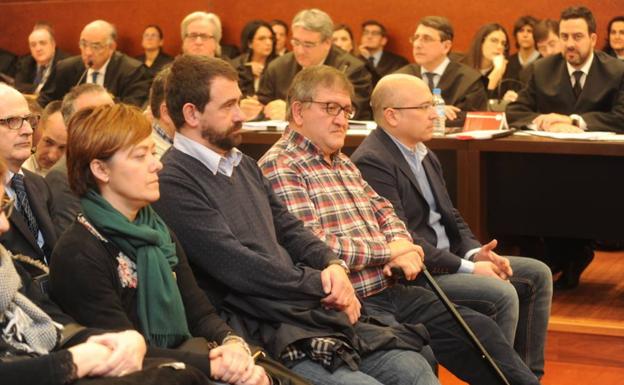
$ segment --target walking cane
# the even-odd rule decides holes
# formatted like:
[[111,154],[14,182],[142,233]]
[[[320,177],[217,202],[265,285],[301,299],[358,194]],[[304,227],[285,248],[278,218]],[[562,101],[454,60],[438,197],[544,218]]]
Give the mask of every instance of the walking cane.
[[[433,291],[463,330],[467,335],[477,350],[481,353],[481,357],[487,361],[489,365],[494,371],[502,384],[511,385],[504,374],[469,326],[443,291],[428,271],[424,263],[422,266],[422,273],[426,281],[431,287]],[[397,267],[393,267],[391,270],[393,277],[404,278],[403,271]]]

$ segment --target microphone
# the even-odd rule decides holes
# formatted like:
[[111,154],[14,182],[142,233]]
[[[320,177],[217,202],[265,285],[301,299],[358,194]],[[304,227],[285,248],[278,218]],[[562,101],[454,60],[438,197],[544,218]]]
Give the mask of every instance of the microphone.
[[87,74],[89,70],[93,65],[93,61],[91,60],[90,59],[87,63],[87,67],[86,68],[82,74],[79,79],[74,86],[77,86],[83,81]]

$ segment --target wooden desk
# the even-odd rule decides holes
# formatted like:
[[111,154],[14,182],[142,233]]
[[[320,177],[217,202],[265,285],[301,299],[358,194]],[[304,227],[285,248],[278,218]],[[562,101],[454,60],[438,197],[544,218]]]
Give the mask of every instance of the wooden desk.
[[[488,141],[463,141],[447,138],[434,138],[426,144],[440,158],[444,168],[446,182],[452,199],[477,237],[484,241],[495,235],[520,235],[622,240],[624,235],[624,143],[585,141],[565,141],[529,136],[512,136]],[[280,137],[280,133],[253,132],[244,134],[241,150],[257,159]],[[344,152],[350,155],[361,142],[365,136],[347,136]]]

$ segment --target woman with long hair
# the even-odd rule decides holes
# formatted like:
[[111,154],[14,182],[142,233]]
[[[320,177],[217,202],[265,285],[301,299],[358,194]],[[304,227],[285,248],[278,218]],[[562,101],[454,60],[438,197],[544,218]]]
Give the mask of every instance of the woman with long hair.
[[603,50],[604,52],[621,60],[624,60],[624,15],[619,15],[621,16],[616,16],[609,21],[607,29],[607,38]]
[[152,24],[146,26],[143,32],[141,45],[145,52],[136,58],[143,63],[147,68],[150,74],[154,76],[167,64],[174,60],[171,56],[163,52],[162,48],[164,41],[164,37],[162,29],[158,25]]
[[269,23],[261,20],[253,20],[246,24],[241,33],[241,44],[242,54],[232,61],[232,65],[236,68],[239,74],[239,86],[243,95],[249,97],[255,95],[258,89],[261,76],[268,65],[276,56],[275,51],[275,35]]

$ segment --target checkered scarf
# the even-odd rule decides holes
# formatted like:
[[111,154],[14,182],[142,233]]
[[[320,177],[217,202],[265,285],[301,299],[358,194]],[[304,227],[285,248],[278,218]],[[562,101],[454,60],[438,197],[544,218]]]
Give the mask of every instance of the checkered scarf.
[[0,327],[2,340],[17,350],[32,354],[43,355],[49,353],[57,343],[57,329],[49,316],[18,291],[21,286],[21,280],[13,264],[10,253],[0,245]]

